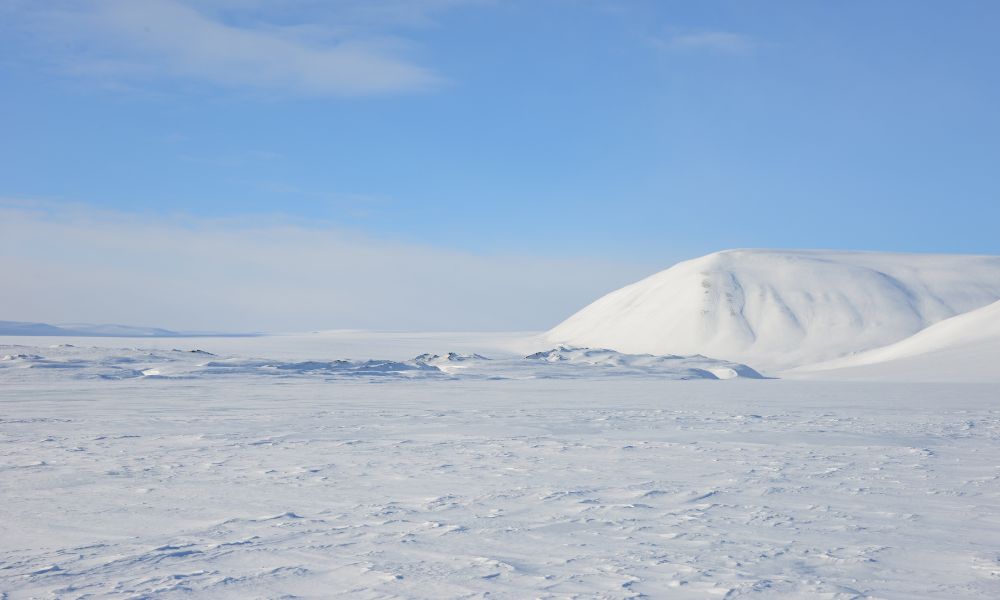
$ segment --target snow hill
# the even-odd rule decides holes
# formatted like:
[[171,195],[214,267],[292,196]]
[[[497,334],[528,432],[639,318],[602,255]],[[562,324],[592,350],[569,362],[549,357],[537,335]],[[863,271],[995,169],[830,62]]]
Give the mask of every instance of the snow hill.
[[579,346],[599,346],[630,353],[703,355],[745,363],[757,368],[774,371],[815,363],[891,344],[908,337],[937,322],[1000,300],[1000,257],[831,251],[729,250],[686,261],[598,299],[544,335],[546,342]]
[[955,380],[968,381],[1000,381],[1000,301],[981,308],[943,320],[897,343],[816,365],[807,366],[799,371],[824,375],[836,369],[836,376],[853,379],[864,379],[894,377],[917,381]]

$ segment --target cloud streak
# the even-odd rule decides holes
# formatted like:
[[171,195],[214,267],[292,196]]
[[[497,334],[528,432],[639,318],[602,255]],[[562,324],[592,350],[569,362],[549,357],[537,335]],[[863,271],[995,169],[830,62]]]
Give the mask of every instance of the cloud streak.
[[[224,10],[200,10],[180,0],[94,0],[54,5],[19,4],[13,15],[44,42],[52,58],[73,74],[129,84],[166,78],[236,89],[319,96],[345,96],[399,93],[432,89],[444,81],[438,74],[401,56],[407,45],[403,40],[376,31],[376,17],[360,11],[352,17],[364,20],[364,27],[352,28],[349,22],[326,25],[321,23],[289,24],[267,19],[263,6],[253,13],[253,18],[224,20]],[[412,8],[400,12],[401,23],[420,23],[418,17],[448,4],[434,3],[422,13]],[[392,14],[392,4],[382,8]]]
[[0,279],[0,319],[57,322],[113,322],[191,330],[238,331],[298,331],[331,328],[430,330],[542,329],[551,326],[601,294],[647,274],[649,267],[591,260],[567,260],[520,256],[484,256],[451,250],[377,239],[334,228],[254,221],[139,217],[90,209],[0,203]]

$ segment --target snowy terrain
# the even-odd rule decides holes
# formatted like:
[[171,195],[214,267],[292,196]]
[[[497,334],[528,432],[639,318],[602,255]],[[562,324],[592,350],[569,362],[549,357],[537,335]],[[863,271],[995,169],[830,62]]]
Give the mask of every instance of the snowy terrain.
[[972,599],[1000,597],[1000,300],[1000,264],[996,258],[738,250],[693,260],[601,299],[551,332],[501,334],[327,332],[297,335],[242,337],[0,337],[0,598],[678,598]]
[[1000,383],[1000,301],[985,307],[961,314],[934,324],[912,336],[890,345],[815,365],[809,365],[786,374],[794,376],[813,374],[828,377],[859,379],[883,379],[888,378],[911,381],[987,381]]
[[550,331],[545,338],[551,343],[612,348],[621,352],[663,354],[701,354],[745,363],[771,373],[895,343],[937,322],[1000,300],[1000,257],[812,251],[731,250],[687,261],[602,297]]
[[[1000,470],[995,451],[1000,431],[996,384],[927,384],[765,380],[673,381],[687,360],[718,368],[712,359],[623,355],[611,351],[557,348],[535,354],[513,349],[531,338],[341,332],[298,337],[74,340],[57,339],[1,338],[0,385],[0,589],[6,598],[265,597],[452,598],[464,597],[619,598],[988,598],[1000,595]],[[336,373],[337,359],[357,367],[380,355],[413,367],[395,372]]]
[[477,353],[465,354],[450,352],[443,355],[425,353],[408,360],[374,359],[290,360],[218,355],[198,348],[190,349],[153,350],[137,348],[78,347],[67,343],[44,347],[0,344],[0,375],[6,382],[45,383],[54,378],[117,380],[143,378],[205,379],[217,377],[276,378],[300,377],[323,380],[446,379],[519,379],[625,377],[651,377],[680,380],[705,379],[762,378],[759,373],[745,365],[703,357],[631,355],[600,349],[561,347],[521,357],[490,358]]

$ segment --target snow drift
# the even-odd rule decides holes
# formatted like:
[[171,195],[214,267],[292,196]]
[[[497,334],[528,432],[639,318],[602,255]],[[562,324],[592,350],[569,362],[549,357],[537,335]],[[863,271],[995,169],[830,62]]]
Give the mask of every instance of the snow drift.
[[937,322],[1000,300],[1000,257],[828,251],[729,250],[682,262],[664,271],[602,297],[545,334],[547,342],[580,346],[600,346],[630,353],[705,355],[741,362],[767,370],[778,370],[822,361],[891,344],[908,337]]
[[890,345],[834,360],[805,367],[798,372],[851,379],[897,379],[915,381],[1000,381],[1000,301],[984,307],[943,320],[903,340]]

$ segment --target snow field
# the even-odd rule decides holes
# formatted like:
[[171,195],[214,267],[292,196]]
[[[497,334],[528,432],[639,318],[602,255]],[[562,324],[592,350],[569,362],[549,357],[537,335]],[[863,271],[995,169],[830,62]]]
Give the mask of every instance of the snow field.
[[932,385],[779,381],[667,381],[655,379],[386,380],[382,383],[263,378],[81,380],[52,378],[0,386],[0,461],[3,484],[0,506],[0,588],[7,598],[351,597],[362,598],[594,598],[988,598],[1000,596],[1000,473],[995,450],[1000,431],[995,385]]

